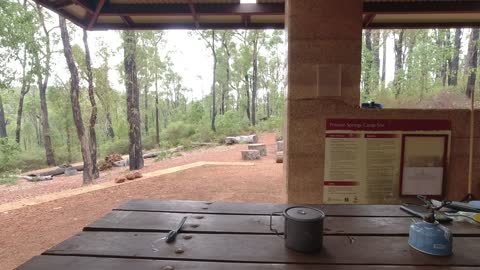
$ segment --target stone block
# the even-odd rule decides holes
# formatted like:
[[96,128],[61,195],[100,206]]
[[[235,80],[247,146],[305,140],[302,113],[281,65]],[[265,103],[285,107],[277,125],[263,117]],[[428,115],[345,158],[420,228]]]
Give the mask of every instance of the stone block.
[[289,55],[288,57],[289,69],[294,69],[297,64],[304,64],[308,63],[313,64],[346,64],[359,65],[361,60],[361,46],[362,48],[361,40],[289,40]]
[[283,158],[284,152],[282,151],[277,151],[276,154],[276,163],[283,163]]
[[282,140],[278,141],[277,141],[276,145],[276,149],[277,153],[279,151],[283,151],[284,149],[284,141]]
[[243,150],[241,151],[242,159],[245,160],[257,160],[261,158],[260,151],[256,150]]
[[64,175],[67,176],[71,176],[76,175],[78,171],[77,170],[75,167],[67,167],[66,169],[65,167]]
[[267,149],[265,144],[249,144],[248,146],[248,150],[258,150],[261,156],[266,156],[267,154]]

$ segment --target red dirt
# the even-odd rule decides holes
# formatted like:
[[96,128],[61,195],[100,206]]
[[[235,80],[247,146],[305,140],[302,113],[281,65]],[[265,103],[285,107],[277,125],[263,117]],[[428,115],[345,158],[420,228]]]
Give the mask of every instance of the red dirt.
[[[267,144],[268,156],[254,162],[256,166],[224,166],[200,167],[151,179],[141,180],[135,185],[122,185],[28,207],[0,214],[0,269],[12,269],[56,244],[78,232],[85,226],[109,212],[113,208],[133,198],[180,199],[193,200],[248,202],[271,202],[280,203],[286,201],[285,181],[283,175],[283,165],[275,163],[275,138],[272,133],[261,137],[260,141]],[[233,146],[223,146],[186,153],[180,157],[158,162],[147,160],[143,173],[199,161],[241,161],[240,149],[246,149],[246,145],[237,145]],[[22,184],[15,188],[15,186],[0,189],[1,202],[12,201],[81,186],[81,175],[70,177],[58,177],[52,181]],[[117,168],[102,175],[100,182],[111,181],[127,171],[122,168]]]

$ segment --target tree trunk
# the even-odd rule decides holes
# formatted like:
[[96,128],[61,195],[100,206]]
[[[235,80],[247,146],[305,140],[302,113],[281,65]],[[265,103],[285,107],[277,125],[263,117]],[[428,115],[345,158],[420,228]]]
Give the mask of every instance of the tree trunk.
[[115,138],[115,134],[113,129],[111,116],[110,112],[107,111],[106,113],[107,127],[107,136],[111,139],[113,140]]
[[160,143],[160,135],[159,137],[160,132],[159,113],[159,100],[158,85],[158,81],[156,73],[155,75],[155,115],[156,133],[156,144],[159,145]]
[[137,170],[143,168],[144,164],[142,153],[141,128],[141,121],[139,105],[139,97],[140,97],[137,77],[136,58],[136,32],[129,30],[123,32],[124,59],[125,79],[127,95],[127,117],[129,125],[129,166],[130,170]]
[[446,84],[446,78],[447,64],[446,60],[447,58],[445,44],[446,44],[445,39],[445,30],[441,29],[436,30],[436,34],[437,33],[435,42],[437,47],[440,51],[440,69],[436,71],[435,77],[435,81],[441,81],[443,86],[447,85]]
[[466,60],[465,70],[465,74],[467,77],[467,83],[465,95],[471,98],[472,94],[475,88],[476,80],[476,72],[478,64],[478,49],[479,33],[479,29],[472,29],[470,36],[468,50]]
[[18,144],[20,143],[21,135],[21,128],[23,113],[24,98],[27,93],[29,92],[30,88],[30,72],[26,72],[27,60],[27,50],[25,47],[23,50],[23,57],[21,61],[22,69],[22,83],[19,100],[19,103],[17,111],[17,119],[16,123],[15,140]]
[[212,48],[213,62],[214,60],[213,67],[213,71],[212,92],[212,110],[211,115],[212,113],[211,122],[211,128],[215,133],[216,131],[215,123],[216,113],[217,115],[216,106],[216,75],[217,59],[215,45],[215,32],[216,31],[212,30]]
[[258,30],[255,30],[255,38],[253,46],[254,46],[253,51],[253,66],[252,87],[252,95],[251,100],[252,98],[251,117],[251,122],[254,127],[256,124],[256,111],[257,101],[256,103],[257,98],[258,76]]
[[145,133],[147,136],[149,131],[148,126],[148,84],[145,84],[144,89],[144,100],[145,98],[144,107],[144,123]]
[[67,28],[65,18],[59,16],[59,24],[61,32],[61,37],[63,45],[63,49],[69,71],[71,76],[70,81],[70,96],[72,108],[73,118],[77,130],[77,134],[79,141],[84,164],[83,175],[83,184],[91,184],[93,181],[93,167],[89,143],[88,139],[85,133],[85,129],[83,123],[80,104],[79,100],[80,90],[78,70],[73,57]]
[[270,118],[271,114],[271,108],[270,93],[271,92],[267,91],[266,96],[266,107],[267,119]]
[[17,110],[16,128],[15,135],[15,141],[18,143],[20,143],[21,135],[21,127],[23,112],[24,98],[26,94],[22,89],[21,93],[20,93],[18,109]]
[[246,110],[247,116],[249,121],[251,121],[250,104],[250,89],[249,85],[250,85],[248,74],[246,75],[245,76],[246,97],[247,99],[246,102]]
[[90,103],[92,108],[90,117],[89,122],[89,135],[90,151],[92,166],[92,171],[93,179],[97,179],[99,176],[99,170],[97,166],[97,141],[95,127],[97,119],[97,106],[95,98],[94,89],[93,77],[90,53],[88,42],[88,35],[86,30],[83,30],[83,41],[85,49],[86,68],[87,72],[88,88],[88,94]]
[[459,57],[460,53],[461,43],[462,29],[458,28],[457,28],[455,32],[454,43],[454,52],[453,57],[449,64],[449,68],[448,85],[451,86],[456,86],[458,82]]
[[398,98],[401,92],[401,84],[400,80],[402,79],[403,63],[404,58],[403,60],[404,33],[405,29],[399,30],[398,37],[395,37],[394,44],[395,63],[394,68],[395,66],[394,75],[395,98]]
[[372,38],[371,31],[372,30],[369,29],[365,30],[365,48],[367,49],[368,53],[366,57],[365,69],[364,76],[364,90],[365,94],[369,95],[370,94],[371,86],[371,79],[372,69],[373,57],[372,42]]
[[372,91],[378,91],[379,81],[380,57],[380,34],[379,30],[375,30],[372,34],[372,46],[373,54],[372,69],[372,73],[371,77],[372,81]]
[[66,144],[67,142],[67,159],[69,164],[73,163],[72,162],[72,158],[71,143],[71,134],[69,125],[68,124],[65,128],[67,139]]
[[7,124],[6,122],[4,110],[2,97],[0,94],[0,138],[6,138],[7,136]]
[[[45,54],[46,62],[44,68],[45,74],[44,78],[39,66],[37,68],[37,82],[39,90],[41,113],[41,123],[43,135],[43,141],[46,153],[47,164],[50,166],[54,166],[56,164],[54,154],[54,152],[50,135],[50,128],[49,123],[47,102],[46,98],[46,94],[50,72],[51,49],[50,46],[50,36],[49,32],[46,27],[45,21],[42,10],[37,3],[38,13],[45,36],[46,40],[45,47]],[[37,65],[40,65],[37,54],[36,59]]]
[[385,30],[384,29],[382,33],[383,38],[382,40],[383,44],[382,53],[382,68],[381,75],[382,89],[385,88],[386,76],[386,59],[387,55],[386,50],[387,52],[387,46],[388,32]]
[[[451,56],[449,52],[445,52],[445,57],[444,62],[442,68],[442,85],[445,86],[447,85],[447,76],[448,68],[450,65],[451,59],[452,61]],[[450,29],[447,29],[445,32],[444,44],[443,45],[445,49],[450,49],[451,47],[450,33]]]

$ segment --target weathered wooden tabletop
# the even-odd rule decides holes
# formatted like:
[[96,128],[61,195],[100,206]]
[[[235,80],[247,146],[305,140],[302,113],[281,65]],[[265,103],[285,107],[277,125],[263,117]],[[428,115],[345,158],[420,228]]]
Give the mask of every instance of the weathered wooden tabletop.
[[[454,255],[447,257],[436,257],[420,253],[410,248],[407,242],[409,226],[412,221],[411,217],[394,205],[322,205],[316,206],[326,213],[323,250],[316,255],[307,255],[284,248],[284,241],[269,230],[269,213],[285,210],[289,205],[269,204],[202,202],[188,201],[132,200],[121,206],[87,227],[80,233],[37,256],[18,268],[22,270],[87,269],[140,269],[144,270],[177,269],[232,269],[236,270],[299,269],[353,269],[393,270],[416,269],[428,270],[439,269],[454,269],[459,270],[480,269],[480,227],[466,223],[456,223],[448,226],[454,234]],[[174,229],[184,216],[189,216],[175,242],[167,244],[163,238],[169,230]],[[283,231],[283,217],[274,217],[274,224],[279,231]]]

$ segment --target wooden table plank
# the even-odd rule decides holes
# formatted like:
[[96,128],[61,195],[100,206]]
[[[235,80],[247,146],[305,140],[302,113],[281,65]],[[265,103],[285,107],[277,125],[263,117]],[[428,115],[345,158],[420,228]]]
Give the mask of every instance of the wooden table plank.
[[[258,203],[236,203],[214,202],[184,201],[168,201],[144,199],[132,200],[118,207],[114,210],[142,211],[165,212],[190,213],[204,213],[223,214],[268,215],[274,212],[282,211],[286,208],[294,205],[282,204]],[[379,217],[409,217],[411,215],[401,210],[398,205],[312,205],[324,211],[329,216],[356,216]]]
[[[155,259],[233,262],[268,263],[297,263],[341,264],[408,265],[480,266],[480,256],[478,256],[479,238],[475,237],[454,237],[454,255],[447,257],[435,257],[421,253],[409,247],[407,241],[407,237],[368,236],[357,236],[353,237],[341,236],[325,236],[323,251],[314,256],[292,251],[284,247],[284,240],[279,237],[270,235],[199,234],[193,234],[191,239],[184,239],[185,234],[180,234],[174,243],[166,244],[162,238],[167,234],[163,233],[120,232],[82,232],[49,250],[44,254],[57,255],[76,255]],[[178,248],[182,249],[184,253],[177,253]]]
[[[102,218],[84,228],[84,230],[107,231],[133,231],[156,232],[166,232],[176,227],[181,219],[186,215],[189,216],[183,228],[183,232],[204,233],[213,233],[274,234],[269,228],[269,217],[257,215],[229,215],[195,214],[152,212],[128,211],[112,211]],[[412,218],[406,217],[395,217],[391,218],[379,217],[326,217],[324,226],[326,235],[408,235],[409,227],[412,222]],[[451,225],[446,224],[456,236],[480,236],[480,226],[476,226],[468,223],[460,222]],[[274,227],[281,232],[283,232],[283,217],[274,217],[273,220]]]
[[[86,257],[63,256],[36,256],[29,261],[18,268],[18,270],[62,270],[66,269],[71,270],[100,269],[130,270],[134,269],[149,270],[155,270],[168,269],[169,266],[176,270],[223,270],[227,269],[232,270],[312,270],[319,269],[321,265],[270,264],[234,263],[179,261],[152,260],[134,259],[110,258]],[[421,267],[413,266],[397,266],[353,265],[329,265],[325,266],[330,270],[473,270],[479,268],[471,267],[453,267],[425,266]]]

